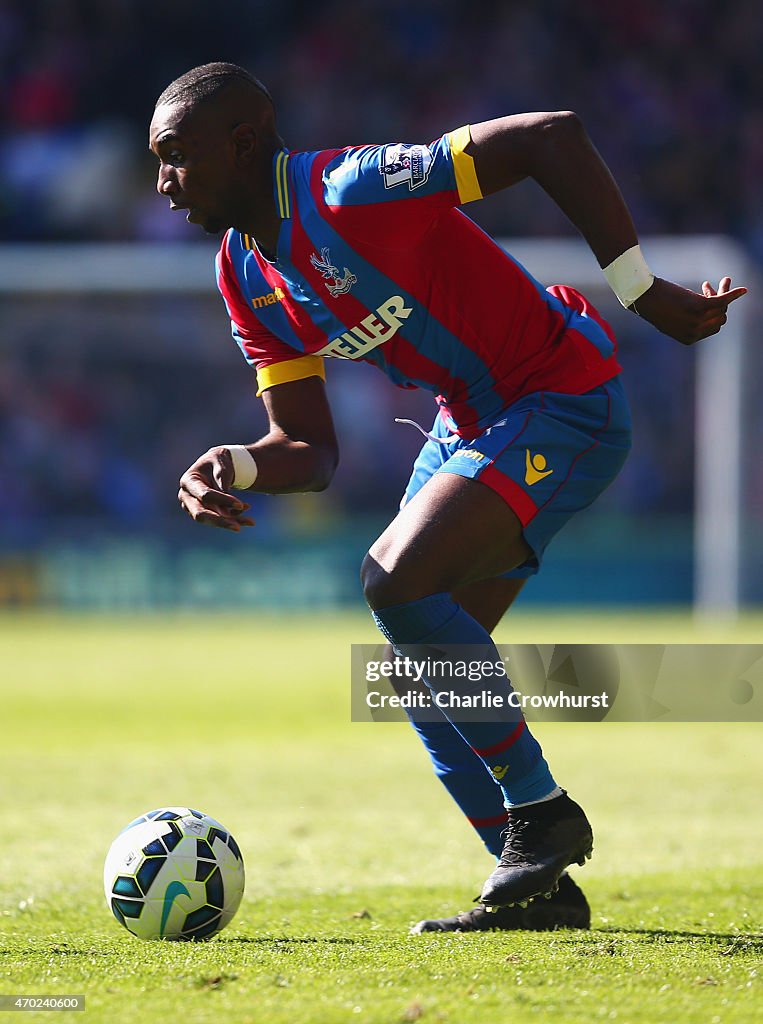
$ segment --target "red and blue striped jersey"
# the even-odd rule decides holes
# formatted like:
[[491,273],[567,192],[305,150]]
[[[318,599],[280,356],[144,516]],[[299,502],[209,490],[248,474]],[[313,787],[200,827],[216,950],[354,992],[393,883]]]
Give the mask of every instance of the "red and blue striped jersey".
[[263,257],[252,238],[231,228],[224,237],[217,261],[217,280],[232,322],[234,337],[257,374],[259,390],[323,373],[325,357],[365,360],[378,366],[399,386],[431,389],[453,429],[464,438],[474,437],[506,407],[525,394],[544,390],[580,395],[618,374],[613,333],[581,295],[568,287],[545,288],[456,207],[482,196],[471,157],[464,151],[470,140],[468,125],[427,145],[386,144],[313,152],[278,152],[273,160],[274,193],[281,224],[274,262]]

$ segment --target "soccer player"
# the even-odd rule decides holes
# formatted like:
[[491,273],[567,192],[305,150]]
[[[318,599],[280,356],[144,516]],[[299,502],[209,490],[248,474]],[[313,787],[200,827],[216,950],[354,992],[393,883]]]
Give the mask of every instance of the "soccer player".
[[[439,652],[475,644],[485,660],[499,661],[489,634],[540,563],[548,542],[574,513],[590,505],[618,474],[630,447],[630,424],[612,330],[583,296],[569,286],[543,287],[457,208],[529,177],[540,185],[582,233],[622,304],[685,345],[719,331],[730,303],[745,293],[727,278],[696,293],[653,276],[640,253],[636,231],[618,188],[575,113],[524,113],[450,130],[429,145],[396,143],[291,153],[278,135],[272,99],[262,84],[236,65],[218,63],[195,68],[174,81],[159,97],[150,127],[150,147],[159,160],[157,191],[208,233],[224,232],[216,273],[236,340],[255,373],[269,419],[268,434],[251,444],[216,444],[181,477],[179,501],[194,521],[236,532],[252,524],[247,504],[231,491],[279,493],[325,489],[337,465],[338,449],[324,385],[324,359],[344,358],[374,363],[397,385],[428,388],[435,395],[439,414],[418,458],[399,513],[370,548],[361,570],[364,593],[379,628],[396,650],[434,644]],[[594,838],[584,811],[559,786],[519,711],[468,720],[446,710],[438,721],[413,721],[441,778],[498,861],[474,910],[450,919],[419,924],[417,930],[535,926],[519,912],[539,896],[552,896],[542,925],[586,923],[586,902],[564,870],[590,855]],[[511,684],[507,678],[492,681],[491,690],[509,703]],[[425,680],[435,694],[441,683]]]

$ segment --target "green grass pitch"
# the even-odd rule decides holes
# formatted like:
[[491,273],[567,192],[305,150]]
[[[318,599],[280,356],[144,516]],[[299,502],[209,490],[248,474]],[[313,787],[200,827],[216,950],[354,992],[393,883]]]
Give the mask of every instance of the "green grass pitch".
[[[556,724],[537,728],[554,773],[589,812],[597,836],[594,860],[574,873],[593,905],[590,933],[408,936],[411,922],[467,908],[492,865],[431,773],[424,752],[404,724],[352,724],[349,720],[349,644],[377,642],[371,624],[364,616],[97,618],[16,614],[1,618],[0,776],[3,795],[0,888],[0,994],[86,994],[88,1021],[290,1022],[575,1022],[718,1024],[762,1020],[760,911],[763,904],[760,784],[763,768],[760,725]],[[227,824],[241,844],[247,867],[247,890],[239,914],[228,930],[207,944],[139,943],[118,926],[105,906],[101,886],[102,859],[114,835],[134,816],[161,804],[198,806]],[[682,616],[559,617],[510,614],[499,639],[531,642],[760,640],[759,617],[734,631],[694,631]]]

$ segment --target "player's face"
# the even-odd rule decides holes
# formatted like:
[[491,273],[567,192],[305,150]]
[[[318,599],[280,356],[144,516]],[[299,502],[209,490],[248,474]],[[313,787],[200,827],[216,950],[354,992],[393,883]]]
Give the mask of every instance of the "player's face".
[[176,106],[159,106],[155,111],[149,131],[149,147],[159,160],[157,191],[170,200],[170,210],[187,210],[187,221],[199,224],[206,232],[215,234],[233,225],[235,220],[236,170],[231,147],[225,131],[210,109],[202,109],[189,113]]

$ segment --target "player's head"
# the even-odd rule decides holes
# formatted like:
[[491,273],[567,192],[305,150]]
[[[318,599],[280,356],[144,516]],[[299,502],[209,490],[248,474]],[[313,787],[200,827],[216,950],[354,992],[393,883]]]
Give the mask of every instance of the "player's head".
[[194,68],[171,83],[158,98],[149,130],[149,145],[160,161],[157,190],[170,199],[172,209],[187,209],[187,220],[200,224],[209,233],[216,233],[245,219],[256,201],[258,182],[269,179],[271,155],[282,143],[277,133],[273,102],[265,86],[243,68],[227,63],[213,63]]

